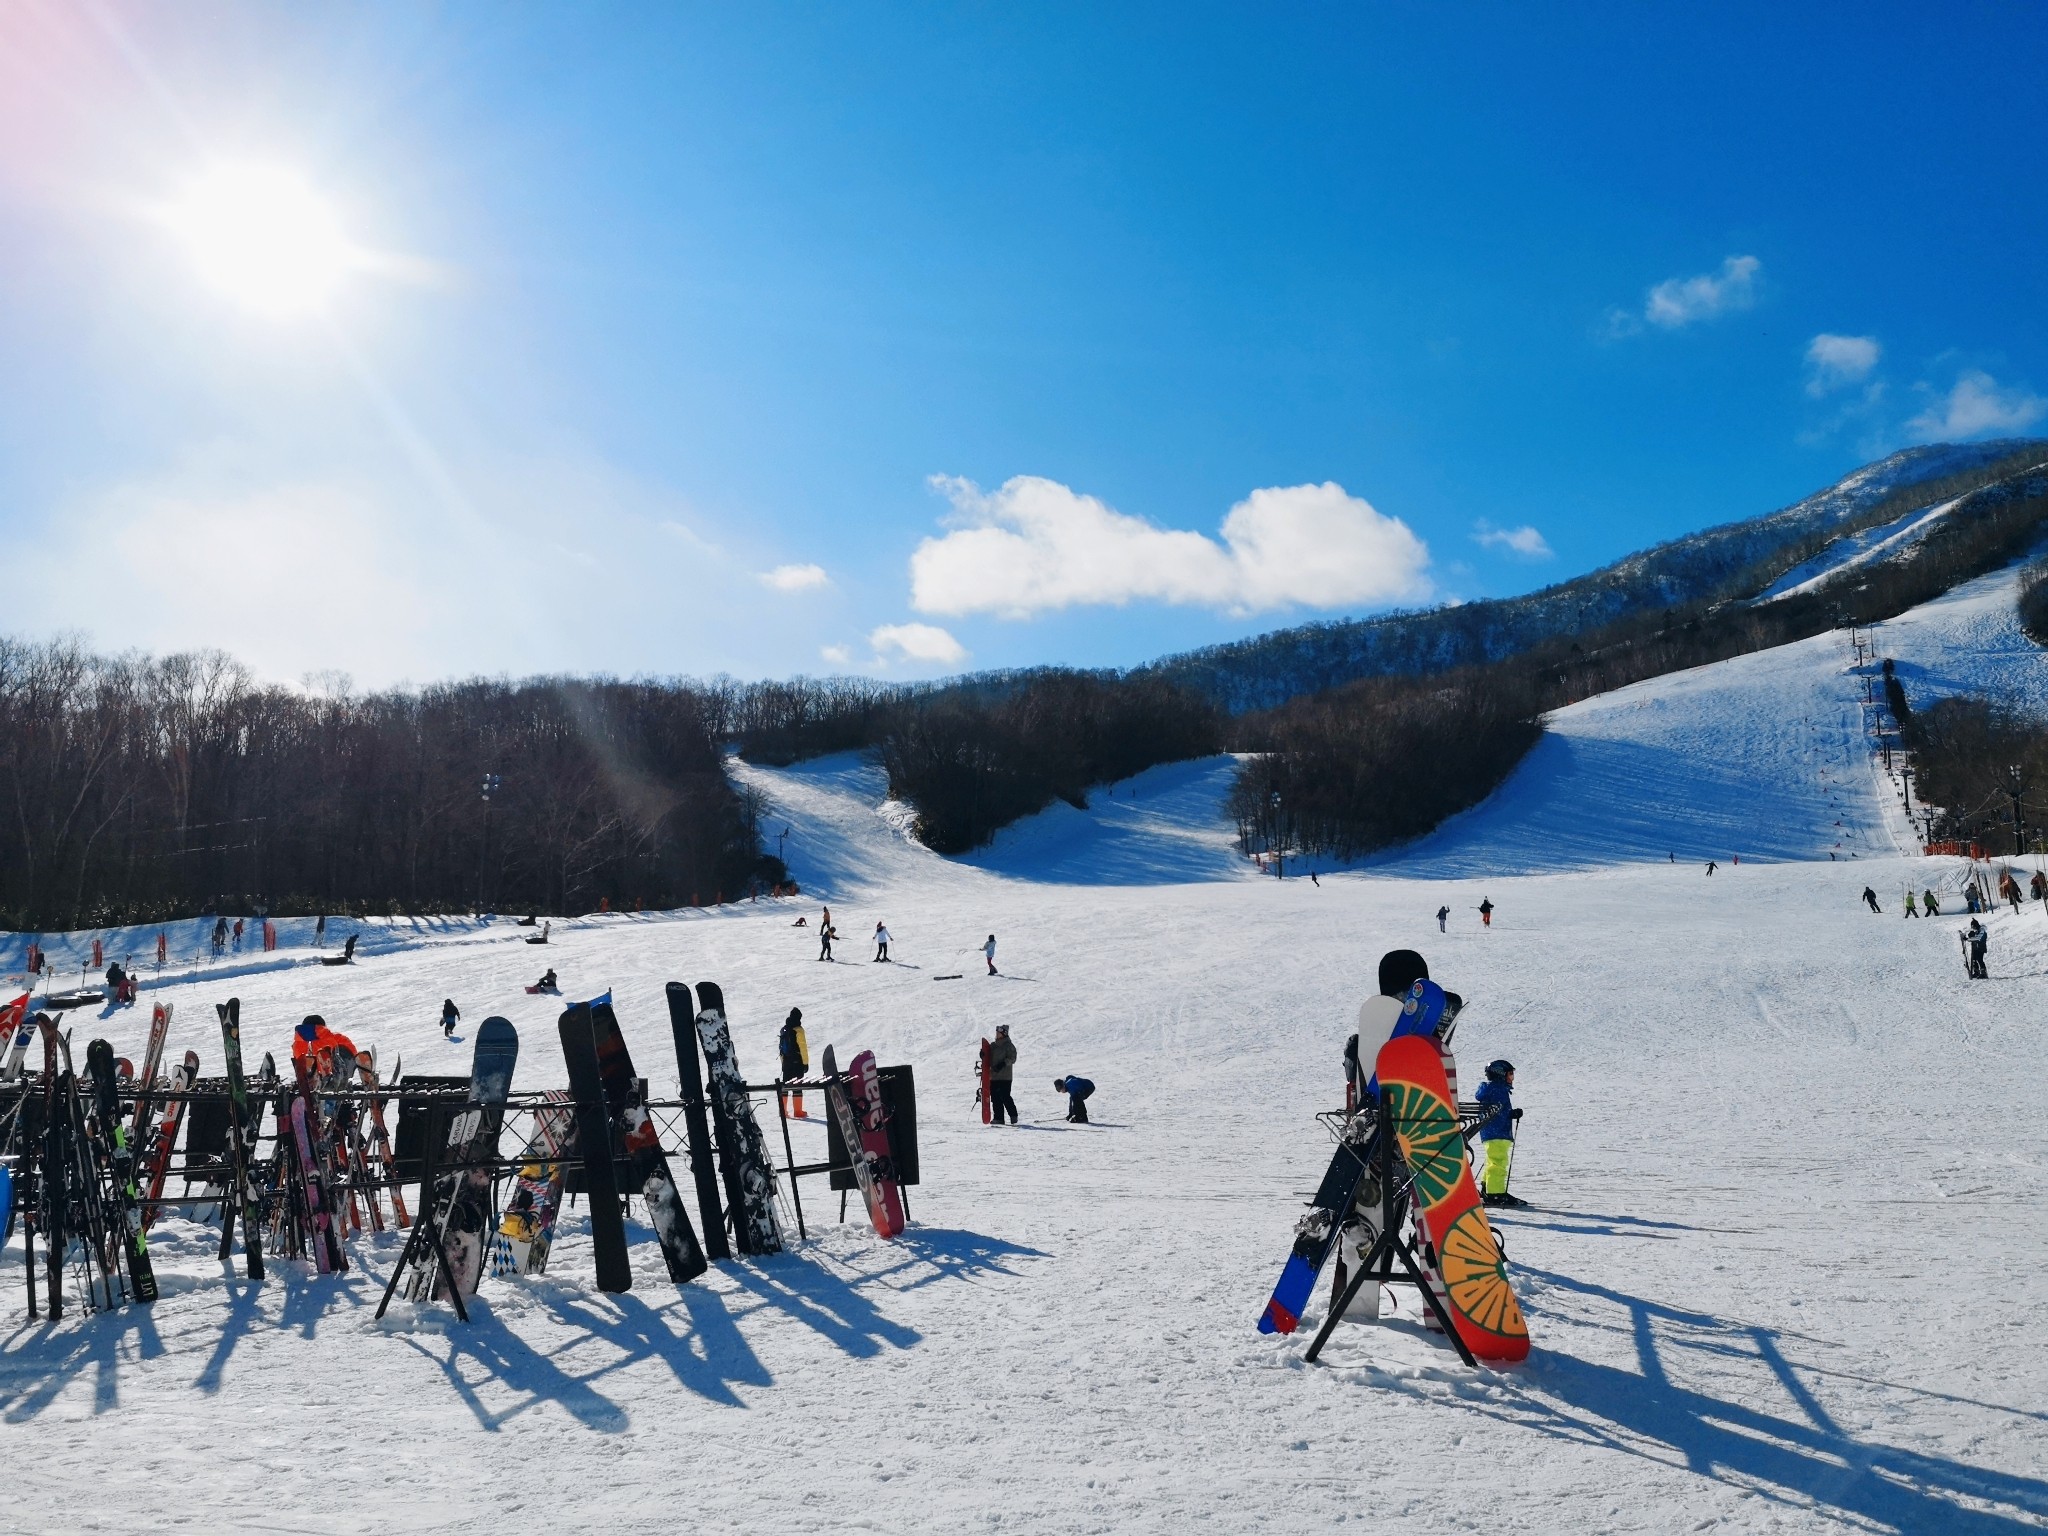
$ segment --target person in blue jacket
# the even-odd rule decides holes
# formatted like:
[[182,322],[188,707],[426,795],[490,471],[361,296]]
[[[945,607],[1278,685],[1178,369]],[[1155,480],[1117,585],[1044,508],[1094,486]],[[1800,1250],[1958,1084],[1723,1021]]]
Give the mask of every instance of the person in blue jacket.
[[1484,1157],[1481,1184],[1483,1205],[1519,1207],[1528,1203],[1507,1192],[1516,1125],[1522,1112],[1513,1106],[1511,1097],[1515,1071],[1513,1063],[1498,1058],[1486,1067],[1486,1079],[1476,1092],[1475,1100],[1490,1111],[1478,1126]]
[[1065,1093],[1069,1096],[1068,1122],[1086,1124],[1089,1120],[1085,1102],[1095,1090],[1095,1085],[1089,1080],[1078,1076],[1071,1075],[1053,1080],[1055,1091]]

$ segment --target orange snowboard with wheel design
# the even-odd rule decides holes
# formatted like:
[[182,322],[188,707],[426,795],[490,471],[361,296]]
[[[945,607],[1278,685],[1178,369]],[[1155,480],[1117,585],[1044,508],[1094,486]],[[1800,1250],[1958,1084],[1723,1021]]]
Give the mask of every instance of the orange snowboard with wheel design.
[[1413,1194],[1449,1297],[1449,1311],[1459,1335],[1475,1358],[1514,1362],[1528,1356],[1529,1334],[1476,1188],[1438,1048],[1426,1038],[1410,1036],[1392,1040],[1378,1052],[1375,1073],[1389,1094],[1397,1142],[1413,1176]]

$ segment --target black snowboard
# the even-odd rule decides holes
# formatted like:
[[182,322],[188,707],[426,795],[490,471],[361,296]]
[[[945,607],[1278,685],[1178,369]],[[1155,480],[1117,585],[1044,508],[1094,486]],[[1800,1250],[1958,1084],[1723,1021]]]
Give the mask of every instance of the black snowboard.
[[589,1202],[593,1252],[599,1289],[609,1292],[625,1292],[631,1289],[631,1275],[615,1166],[610,1155],[611,1135],[590,1005],[579,1002],[564,1012],[558,1022],[576,1112],[577,1140]]
[[689,1147],[689,1159],[704,1228],[704,1246],[711,1261],[731,1258],[720,1201],[699,1057],[694,1004],[688,984],[670,982],[666,988],[679,1073]]
[[602,1000],[591,1007],[601,1080],[614,1134],[613,1151],[618,1164],[617,1182],[644,1199],[672,1281],[682,1284],[705,1272],[709,1264],[690,1222],[654,1124],[645,1107],[645,1081],[637,1078],[611,1003]]

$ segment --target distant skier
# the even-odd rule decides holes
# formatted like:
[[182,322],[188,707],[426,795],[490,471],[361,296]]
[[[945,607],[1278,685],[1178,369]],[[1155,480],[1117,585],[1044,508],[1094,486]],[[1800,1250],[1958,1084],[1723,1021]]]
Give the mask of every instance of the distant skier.
[[243,919],[238,918],[233,924],[232,933],[232,948],[238,954],[241,950],[245,924]]
[[1009,1125],[1018,1124],[1018,1111],[1012,1093],[1012,1083],[1018,1052],[1010,1037],[1008,1024],[999,1024],[989,1052],[991,1124],[1001,1125],[1007,1112]]
[[441,1025],[444,1038],[450,1038],[461,1016],[458,1008],[451,998],[445,998],[441,1014]]
[[1929,916],[1941,916],[1939,901],[1935,892],[1930,888],[1923,891],[1922,901],[1925,913]]
[[1705,873],[1711,877],[1717,870],[1717,862],[1710,860],[1707,864]]
[[1483,925],[1490,928],[1490,921],[1494,907],[1489,898],[1483,898],[1481,903],[1477,909],[1482,917]]
[[1909,889],[1905,892],[1904,903],[1904,918],[1917,918],[1919,914],[1916,907],[1916,901],[1914,893]]
[[1088,1124],[1089,1118],[1085,1102],[1095,1089],[1095,1085],[1089,1080],[1078,1076],[1071,1075],[1055,1079],[1053,1085],[1056,1092],[1067,1093],[1069,1100],[1068,1112],[1065,1118],[1070,1123]]
[[1988,947],[1988,933],[1981,923],[1973,918],[1968,928],[1961,937],[1965,948],[1967,974],[1972,979],[1987,979],[1986,954]]
[[1312,885],[1319,889],[1320,882],[1316,872],[1312,870],[1311,875]]
[[1881,910],[1876,893],[1871,887],[1866,886],[1862,894],[1862,898],[1865,903],[1874,914],[1881,914]]
[[2022,900],[2021,890],[2018,882],[2010,870],[2002,873],[1999,883],[1999,895],[2010,904],[2015,915],[2019,912]]
[[1442,905],[1436,915],[1439,922],[1440,933],[1447,933],[1447,921],[1450,910],[1448,905]]
[[1512,1063],[1502,1059],[1490,1063],[1486,1069],[1486,1080],[1475,1093],[1475,1100],[1489,1111],[1478,1127],[1484,1155],[1484,1165],[1481,1177],[1483,1203],[1488,1206],[1520,1207],[1528,1203],[1507,1192],[1515,1133],[1522,1112],[1513,1106],[1511,1097],[1515,1071]]
[[822,962],[829,962],[833,961],[832,946],[836,933],[829,921],[829,917],[822,920],[819,931],[820,949],[817,959]]
[[317,916],[315,932],[316,948],[324,948],[324,942],[326,930],[326,919],[324,914]]
[[884,923],[878,921],[875,930],[876,953],[873,960],[877,963],[885,963],[890,961],[889,953],[890,935]]
[[987,938],[982,948],[987,965],[987,975],[994,976],[999,974],[995,961],[995,957],[997,945],[996,937],[991,933]]
[[[782,1079],[786,1082],[801,1080],[808,1069],[808,1048],[800,1009],[792,1007],[778,1037]],[[788,1105],[787,1113],[798,1118],[807,1118],[801,1088],[785,1094]]]

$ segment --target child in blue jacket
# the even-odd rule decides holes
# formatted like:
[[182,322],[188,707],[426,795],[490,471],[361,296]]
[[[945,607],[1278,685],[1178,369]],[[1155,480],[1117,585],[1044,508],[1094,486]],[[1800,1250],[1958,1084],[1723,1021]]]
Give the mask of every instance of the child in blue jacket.
[[1508,1183],[1516,1125],[1522,1112],[1513,1106],[1511,1098],[1515,1069],[1511,1062],[1501,1059],[1491,1062],[1486,1069],[1486,1080],[1475,1093],[1475,1100],[1490,1111],[1478,1126],[1484,1158],[1481,1180],[1482,1200],[1486,1206],[1525,1206],[1526,1202],[1508,1193]]

